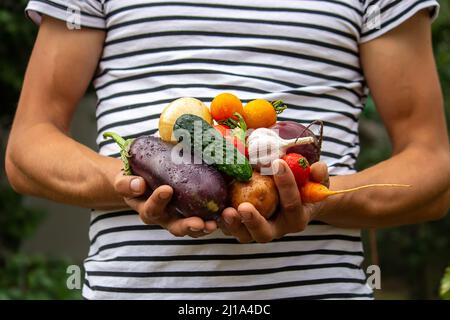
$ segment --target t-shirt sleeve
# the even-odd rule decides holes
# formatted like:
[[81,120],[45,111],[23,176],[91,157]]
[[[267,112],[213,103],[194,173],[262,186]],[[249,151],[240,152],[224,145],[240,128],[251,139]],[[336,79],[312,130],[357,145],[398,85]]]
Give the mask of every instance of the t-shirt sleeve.
[[435,0],[364,0],[363,9],[363,24],[361,29],[360,44],[374,39],[382,35],[400,25],[422,9],[428,9],[432,21],[438,16],[439,8],[439,3]]
[[40,24],[42,15],[46,15],[61,20],[65,21],[75,27],[77,26],[101,29],[105,29],[105,20],[103,8],[103,4],[104,0],[30,0],[25,10],[27,16],[37,24]]

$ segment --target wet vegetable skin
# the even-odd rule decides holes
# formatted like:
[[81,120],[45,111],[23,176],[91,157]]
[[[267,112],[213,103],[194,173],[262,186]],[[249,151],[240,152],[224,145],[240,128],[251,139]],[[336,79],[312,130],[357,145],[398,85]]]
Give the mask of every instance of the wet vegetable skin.
[[[206,220],[217,218],[221,213],[225,207],[227,195],[227,186],[224,179],[220,173],[212,167],[205,164],[185,163],[175,163],[172,159],[172,153],[173,145],[163,141],[156,137],[150,136],[142,136],[135,139],[128,144],[127,150],[122,150],[123,159],[128,160],[128,166],[132,174],[143,177],[150,189],[153,190],[162,185],[168,185],[173,188],[174,193],[168,207],[168,212],[180,214],[186,217],[193,216],[198,216]],[[120,144],[126,140],[120,141],[116,135],[115,140]]]

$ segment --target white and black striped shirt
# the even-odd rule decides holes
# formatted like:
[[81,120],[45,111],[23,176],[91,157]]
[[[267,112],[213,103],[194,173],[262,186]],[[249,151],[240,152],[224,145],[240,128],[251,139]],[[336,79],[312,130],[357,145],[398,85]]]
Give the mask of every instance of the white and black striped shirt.
[[[197,97],[208,104],[219,92],[233,92],[245,102],[258,98],[273,100],[281,99],[290,106],[279,119],[308,123],[319,118],[325,123],[322,159],[328,164],[332,175],[352,174],[359,151],[358,119],[363,108],[367,92],[359,58],[359,45],[375,38],[394,28],[421,9],[428,8],[435,18],[439,4],[433,0],[213,0],[172,0],[168,1],[140,0],[85,0],[31,0],[26,11],[37,23],[42,13],[66,21],[78,8],[81,13],[81,26],[107,30],[104,48],[94,83],[98,99],[96,111],[99,153],[117,158],[119,150],[115,144],[102,139],[102,133],[110,129],[127,138],[156,132],[160,112],[170,101],[183,96]],[[363,252],[359,230],[342,229],[321,223],[313,223],[303,232],[286,236],[269,244],[238,244],[235,239],[218,232],[200,239],[176,238],[160,227],[144,225],[135,212],[103,212],[93,211],[90,230],[91,248],[85,263],[86,277],[83,295],[88,299],[240,299],[317,298],[372,298],[372,291],[366,285],[362,268]]]

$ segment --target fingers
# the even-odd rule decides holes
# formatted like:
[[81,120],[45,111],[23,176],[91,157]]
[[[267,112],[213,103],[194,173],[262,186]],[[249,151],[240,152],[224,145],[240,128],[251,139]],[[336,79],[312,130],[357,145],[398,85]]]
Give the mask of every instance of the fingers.
[[275,160],[277,167],[278,165],[278,170],[277,174],[273,176],[276,185],[280,196],[280,202],[284,210],[291,214],[294,213],[298,213],[301,209],[302,205],[297,186],[294,176],[292,172],[284,160]]
[[140,196],[145,192],[146,188],[146,183],[142,177],[134,176],[126,176],[121,172],[116,175],[114,182],[114,187],[117,193],[123,197],[132,198]]
[[222,233],[228,236],[230,236],[232,235],[228,229],[228,227],[224,220],[223,221],[223,217],[217,220],[218,229],[219,228],[222,232]]
[[317,162],[312,165],[311,164],[310,179],[314,181],[322,184],[328,187],[329,187],[329,176],[328,169],[327,165],[323,162]]
[[216,221],[212,220],[207,220],[209,221],[205,221],[205,227],[203,231],[206,234],[212,233],[218,229],[218,223]]
[[[274,220],[266,220],[251,203],[241,203],[237,211],[232,208],[227,208],[222,214],[220,225],[225,234],[234,236],[241,242],[246,243],[252,240],[261,243],[269,242],[276,238],[279,238],[289,233],[303,231],[306,227],[310,219],[308,214],[304,211],[295,178],[292,172],[284,160],[275,160],[272,165],[272,170],[275,183],[279,192],[282,211]],[[322,162],[318,162],[311,167],[311,179],[324,184],[328,186],[329,182],[328,170],[326,164]]]
[[160,224],[161,220],[162,221],[168,218],[165,212],[166,205],[170,202],[173,190],[170,186],[161,186],[154,190],[150,197],[145,201],[139,198],[124,198],[125,202],[132,208],[138,212],[143,222],[147,224]]
[[180,237],[187,235],[195,238],[199,237],[204,236],[213,232],[217,229],[217,223],[214,221],[205,221],[199,217],[179,218],[172,217],[161,225],[174,235]]
[[213,232],[217,229],[217,223],[214,221],[203,221],[200,217],[180,218],[169,216],[166,212],[166,207],[170,201],[173,194],[173,189],[167,185],[161,186],[152,192],[148,199],[143,199],[142,195],[144,195],[146,190],[146,185],[143,178],[136,176],[125,176],[120,172],[115,179],[114,187],[118,193],[124,197],[124,201],[134,210],[138,212],[141,219],[145,224],[155,224],[160,225],[176,236],[181,237],[187,235],[195,238],[207,235]]
[[274,234],[274,238],[279,238],[287,233],[303,231],[308,223],[308,220],[304,213],[301,200],[296,182],[292,172],[284,160],[276,160],[279,168],[278,174],[274,176],[274,180],[279,192],[282,211],[276,218],[273,224]]
[[266,243],[273,240],[273,236],[272,227],[270,223],[260,214],[252,204],[248,203],[241,203],[238,208],[238,213],[240,217],[242,222],[246,227],[248,232],[255,241],[261,243]]
[[241,218],[238,213],[234,208],[227,208],[223,211],[221,219],[224,223],[226,232],[235,237],[239,242],[244,243],[248,243],[252,241],[252,237],[245,226],[241,221]]

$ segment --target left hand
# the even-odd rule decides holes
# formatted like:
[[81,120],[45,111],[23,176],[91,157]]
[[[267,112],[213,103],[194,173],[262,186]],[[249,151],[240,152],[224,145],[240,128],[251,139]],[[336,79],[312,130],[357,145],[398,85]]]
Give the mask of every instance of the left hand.
[[[242,243],[248,243],[254,241],[261,243],[266,243],[279,238],[289,233],[296,233],[304,230],[310,221],[314,219],[318,214],[323,204],[319,203],[311,204],[303,204],[301,200],[294,176],[286,162],[282,160],[276,160],[279,167],[278,173],[273,176],[280,196],[281,210],[275,214],[274,218],[268,220],[261,215],[252,204],[245,202],[239,205],[238,210],[232,208],[228,208],[224,210],[219,221],[219,226],[225,234],[234,236]],[[324,162],[319,162],[311,165],[310,179],[328,186],[329,182],[328,168]]]

